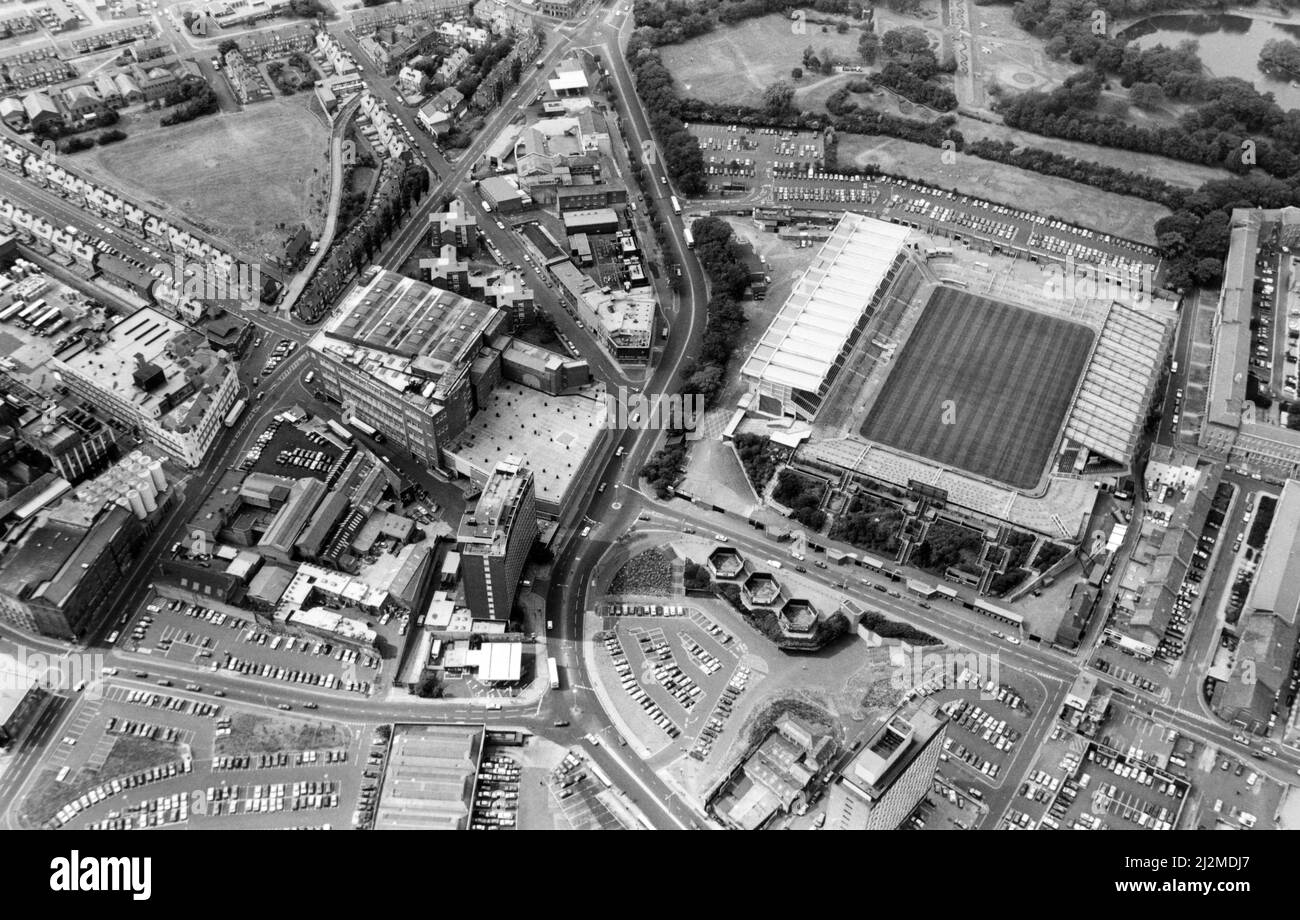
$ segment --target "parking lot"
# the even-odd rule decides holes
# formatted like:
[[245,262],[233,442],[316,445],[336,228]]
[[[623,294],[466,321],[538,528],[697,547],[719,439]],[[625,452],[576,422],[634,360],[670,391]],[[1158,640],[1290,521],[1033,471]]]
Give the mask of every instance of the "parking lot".
[[470,818],[470,828],[478,830],[501,829],[513,829],[517,828],[522,768],[514,758],[503,752],[494,752],[485,757],[480,768],[476,785],[474,802]]
[[942,710],[949,715],[949,729],[944,741],[945,750],[941,758],[960,765],[983,781],[996,785],[1008,764],[1018,752],[1018,746],[1029,727],[1037,708],[1037,700],[1027,700],[1015,686],[1005,682],[998,683],[990,679],[982,685],[980,695],[957,689],[944,691],[934,695]]
[[[1042,823],[1047,827],[1086,829],[1124,829],[1169,830],[1175,827],[1189,788],[1186,782],[1148,763],[1130,760],[1126,755],[1097,744],[1089,744],[1081,755],[1070,754],[1066,763],[1067,775],[1060,785]],[[1030,781],[1041,779],[1041,774],[1033,774]]]
[[887,177],[792,169],[775,169],[772,180],[772,203],[778,207],[855,211],[994,252],[1017,252],[1042,261],[1073,260],[1076,264],[1108,267],[1122,278],[1136,277],[1159,261],[1154,247],[1069,224],[1062,220],[909,181]]
[[360,650],[316,638],[271,634],[249,619],[177,599],[151,597],[119,643],[127,650],[239,674],[252,678],[366,695],[372,693],[383,661],[374,651]]
[[772,180],[776,174],[807,173],[820,167],[824,160],[824,143],[820,133],[808,131],[800,132],[768,128],[755,128],[710,124],[697,124],[688,127],[699,143],[711,192],[715,194],[740,193]]
[[[188,693],[156,689],[112,677],[101,700],[82,700],[68,725],[63,756],[49,765],[56,771],[56,788],[75,788],[76,794],[50,811],[49,825],[91,829],[137,829],[198,824],[219,818],[221,827],[286,827],[286,813],[298,813],[290,825],[305,827],[340,826],[344,808],[358,792],[360,766],[356,764],[355,745],[344,733],[306,731],[318,723],[293,723],[283,730],[306,741],[314,735],[335,745],[321,749],[249,751],[245,745],[262,743],[254,736],[239,739],[240,754],[217,754],[228,738],[232,712],[224,703],[211,702]],[[273,728],[284,719],[252,715],[253,723]],[[247,720],[250,714],[239,706],[233,714]],[[123,764],[153,763],[123,769]]]
[[631,827],[632,823],[612,795],[595,775],[592,765],[581,752],[570,750],[548,777],[548,787],[554,806],[573,830],[617,830]]
[[266,473],[293,479],[309,476],[328,482],[346,455],[331,438],[308,428],[302,427],[291,419],[289,412],[282,412],[271,419],[267,426],[258,436],[240,462],[240,468],[247,471]]
[[903,825],[903,829],[928,830],[964,830],[974,828],[983,816],[982,794],[964,788],[939,773],[933,780],[931,792],[921,802]]
[[600,661],[611,671],[607,685],[621,713],[647,741],[655,734],[662,741],[673,741],[684,734],[696,741],[691,753],[698,761],[708,758],[725,730],[739,698],[751,680],[750,668],[741,666],[739,645],[733,635],[696,608],[682,605],[633,605],[606,605]]

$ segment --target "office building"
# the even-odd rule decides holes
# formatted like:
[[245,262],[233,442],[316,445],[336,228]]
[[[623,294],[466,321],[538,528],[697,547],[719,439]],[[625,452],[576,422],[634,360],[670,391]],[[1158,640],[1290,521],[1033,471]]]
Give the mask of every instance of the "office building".
[[224,418],[236,399],[239,387],[236,365],[209,346],[203,335],[149,307],[133,314],[101,333],[89,333],[81,340],[54,354],[51,364],[58,375],[75,395],[138,432],[189,468],[199,467],[223,426]]
[[932,700],[926,699],[911,715],[897,710],[875,733],[831,786],[827,814],[827,827],[842,830],[893,830],[898,828],[930,790],[946,732],[946,719],[940,715]]
[[485,485],[476,507],[462,518],[458,534],[459,549],[467,605],[475,618],[505,620],[510,618],[518,583],[532,545],[538,533],[533,476],[528,469],[513,459],[498,464]]
[[504,331],[508,319],[502,311],[395,273],[377,270],[362,278],[310,342],[308,352],[317,375],[317,387],[342,406],[345,417],[354,415],[427,465],[439,466],[443,447],[464,429],[477,410],[470,369],[479,350]]

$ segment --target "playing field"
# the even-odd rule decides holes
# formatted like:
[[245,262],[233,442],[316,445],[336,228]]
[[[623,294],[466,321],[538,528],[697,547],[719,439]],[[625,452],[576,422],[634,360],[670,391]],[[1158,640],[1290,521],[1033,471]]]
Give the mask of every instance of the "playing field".
[[1084,326],[976,296],[954,288],[936,287],[860,431],[865,438],[946,466],[954,467],[1025,490],[1037,484],[1052,454],[1072,396],[1086,362],[1094,333]]
[[187,219],[231,243],[249,258],[269,260],[281,256],[287,235],[305,223],[314,236],[320,229],[329,173],[325,158],[329,137],[327,128],[308,110],[308,93],[261,103],[237,114],[210,115],[185,124],[163,128],[128,127],[128,140],[90,151],[76,164],[167,213]]

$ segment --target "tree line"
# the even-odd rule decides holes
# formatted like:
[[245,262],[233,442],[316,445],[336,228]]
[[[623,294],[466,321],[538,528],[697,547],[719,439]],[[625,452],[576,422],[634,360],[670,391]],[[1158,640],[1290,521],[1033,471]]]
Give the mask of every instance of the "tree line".
[[[700,356],[684,370],[682,392],[702,395],[706,406],[712,406],[725,385],[727,368],[744,331],[746,319],[739,301],[748,285],[748,275],[743,263],[741,247],[733,240],[731,227],[720,218],[706,217],[695,221],[692,226],[696,252],[709,279],[711,288]],[[666,498],[681,474],[686,452],[686,444],[669,444],[657,451],[642,469],[641,474],[655,489],[660,498]]]

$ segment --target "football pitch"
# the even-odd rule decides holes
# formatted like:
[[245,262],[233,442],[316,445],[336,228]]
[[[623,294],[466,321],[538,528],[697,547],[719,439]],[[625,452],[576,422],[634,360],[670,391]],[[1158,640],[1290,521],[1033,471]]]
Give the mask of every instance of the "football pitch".
[[1035,487],[1050,458],[1093,341],[1093,331],[1081,325],[942,286],[935,289],[860,431],[868,439],[922,458],[1023,489]]

